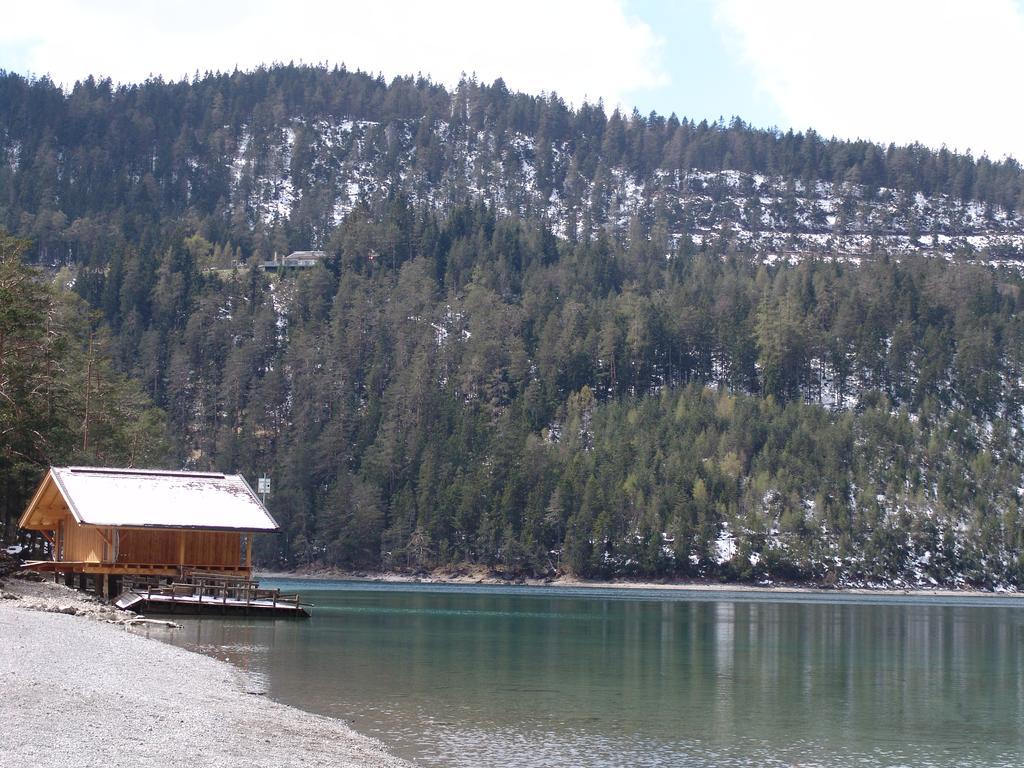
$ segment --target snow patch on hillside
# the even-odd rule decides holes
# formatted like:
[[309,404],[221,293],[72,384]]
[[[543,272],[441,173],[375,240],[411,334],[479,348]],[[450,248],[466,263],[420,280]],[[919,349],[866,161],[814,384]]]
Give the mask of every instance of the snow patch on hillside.
[[666,232],[666,257],[695,246],[745,251],[769,264],[798,260],[813,252],[853,264],[872,255],[921,253],[941,258],[968,258],[1005,267],[1024,260],[1024,225],[1014,212],[990,205],[939,195],[928,197],[892,189],[823,181],[809,185],[792,179],[728,170],[719,171],[655,169],[642,178],[626,168],[598,166],[591,179],[576,171],[572,147],[566,143],[537,147],[532,137],[509,131],[500,139],[488,131],[424,119],[380,123],[354,119],[305,121],[296,117],[264,143],[243,128],[231,166],[234,195],[243,197],[252,217],[267,223],[289,219],[303,195],[313,190],[330,195],[332,223],[337,226],[364,198],[374,201],[401,189],[411,200],[439,207],[481,199],[503,215],[544,215],[560,236],[586,225],[628,239],[632,220],[640,220],[646,233],[658,222]]

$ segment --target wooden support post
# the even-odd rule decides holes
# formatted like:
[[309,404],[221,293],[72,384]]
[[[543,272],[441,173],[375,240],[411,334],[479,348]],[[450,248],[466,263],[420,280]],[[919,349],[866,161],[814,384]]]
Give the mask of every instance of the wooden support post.
[[185,563],[185,532],[181,531],[179,534],[179,564],[183,570]]
[[246,569],[251,571],[252,557],[252,548],[253,534],[249,533],[246,537],[246,546],[245,563]]

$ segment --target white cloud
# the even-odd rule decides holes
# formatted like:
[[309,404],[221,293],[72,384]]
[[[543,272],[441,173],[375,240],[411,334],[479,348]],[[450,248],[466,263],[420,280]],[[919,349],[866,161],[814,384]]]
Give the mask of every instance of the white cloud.
[[981,0],[957,2],[946,0],[862,0],[842,3],[819,0],[790,0],[770,3],[759,0],[719,0],[716,17],[753,71],[757,81],[795,128],[812,127],[826,135],[907,143],[913,141],[998,157],[1008,154],[1024,159],[1024,102],[1021,98],[1021,56],[1024,49],[1024,16],[1013,0]]
[[422,73],[450,85],[464,72],[488,82],[501,75],[512,90],[556,92],[573,103],[602,98],[610,105],[619,104],[630,91],[663,85],[667,79],[662,62],[662,41],[648,25],[628,15],[621,0],[521,0],[514,4],[466,1],[345,3],[296,0],[287,3],[263,1],[226,3],[190,0],[173,4],[125,0],[93,2],[20,3],[6,9],[0,36],[0,67],[50,75],[57,83],[70,84],[88,74],[107,75],[119,82],[138,82],[155,73],[174,80],[198,71],[244,69],[275,61],[340,64],[388,76]]

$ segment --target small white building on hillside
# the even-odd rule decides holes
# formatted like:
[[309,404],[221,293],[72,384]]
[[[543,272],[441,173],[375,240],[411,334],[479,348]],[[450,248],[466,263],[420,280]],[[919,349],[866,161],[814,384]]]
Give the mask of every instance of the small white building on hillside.
[[305,269],[314,267],[322,262],[328,256],[325,251],[295,251],[281,258],[276,253],[274,259],[260,263],[260,268],[265,271],[280,271],[286,269]]

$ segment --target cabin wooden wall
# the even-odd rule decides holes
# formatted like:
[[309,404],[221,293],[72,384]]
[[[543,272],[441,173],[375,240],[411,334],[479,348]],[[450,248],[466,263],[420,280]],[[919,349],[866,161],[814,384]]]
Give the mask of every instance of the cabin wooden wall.
[[206,532],[186,532],[186,563],[192,565],[214,565],[238,567],[241,563],[241,537],[240,533],[204,531]]
[[120,534],[118,563],[181,565],[181,536],[185,537],[184,564],[191,566],[223,566],[238,567],[241,562],[241,537],[240,533],[214,531],[121,529]]
[[105,551],[106,543],[99,529],[95,527],[79,525],[69,514],[61,524],[60,534],[62,535],[64,561],[100,563],[104,561],[104,556],[109,557],[109,552]]
[[[242,534],[235,532],[187,530],[177,529],[128,529],[79,525],[66,509],[62,513],[55,510],[52,514],[59,559],[64,562],[109,563],[115,562],[123,564],[178,566],[215,566],[236,568],[244,564],[241,548]],[[182,560],[182,537],[184,541],[184,560]]]

